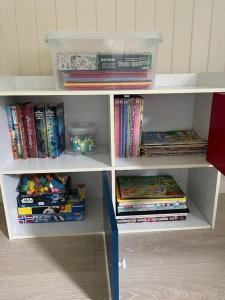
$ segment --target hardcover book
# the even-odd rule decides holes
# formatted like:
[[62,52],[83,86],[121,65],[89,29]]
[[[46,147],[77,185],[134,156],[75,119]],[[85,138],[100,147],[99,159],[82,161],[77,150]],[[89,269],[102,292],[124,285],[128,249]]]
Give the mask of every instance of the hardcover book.
[[33,103],[28,103],[23,106],[23,112],[25,131],[26,134],[27,148],[29,158],[34,158],[38,157],[37,148],[36,132],[35,125],[34,114],[33,107]]
[[182,215],[178,216],[169,215],[167,216],[155,216],[143,217],[143,216],[140,218],[134,218],[118,219],[117,222],[118,224],[135,223],[143,223],[158,222],[175,221],[183,221],[187,219],[186,215]]
[[12,105],[11,108],[13,124],[15,132],[17,147],[18,154],[18,158],[23,158],[22,148],[20,132],[19,121],[17,111],[17,107],[16,105]]
[[174,198],[185,198],[185,194],[181,189],[172,176],[168,175],[160,175],[156,176],[122,176],[118,177],[118,181],[121,199],[126,199],[151,198],[155,199]]
[[118,185],[117,183],[116,188],[117,203],[119,206],[136,205],[145,205],[164,204],[169,204],[184,203],[186,202],[186,196],[182,197],[164,197],[156,198],[158,197],[152,198],[147,198],[143,197],[135,198],[122,198],[119,189]]
[[48,104],[46,107],[46,125],[47,129],[48,149],[48,156],[51,157],[57,157],[64,151],[65,147],[65,134],[64,113],[64,104],[62,103],[60,104]]
[[37,147],[38,153],[38,157],[40,158],[44,158],[48,156],[47,139],[46,116],[45,118],[45,105],[43,104],[39,104],[34,107],[34,112],[36,129]]
[[23,159],[27,159],[28,157],[27,147],[26,140],[26,136],[24,123],[23,114],[23,110],[21,105],[18,105],[17,108],[18,119],[19,125],[20,135],[21,141],[22,153],[22,157]]
[[15,160],[18,159],[18,153],[16,140],[16,136],[13,122],[11,106],[6,106],[6,112],[8,124],[10,138],[12,150],[13,157]]

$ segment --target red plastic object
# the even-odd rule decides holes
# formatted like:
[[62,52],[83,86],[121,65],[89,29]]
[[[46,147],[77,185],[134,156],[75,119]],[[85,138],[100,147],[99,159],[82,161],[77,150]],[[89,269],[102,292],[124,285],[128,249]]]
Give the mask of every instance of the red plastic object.
[[208,140],[208,146],[206,159],[209,162],[224,175],[225,175],[225,94],[223,93],[215,93],[213,96],[210,124]]

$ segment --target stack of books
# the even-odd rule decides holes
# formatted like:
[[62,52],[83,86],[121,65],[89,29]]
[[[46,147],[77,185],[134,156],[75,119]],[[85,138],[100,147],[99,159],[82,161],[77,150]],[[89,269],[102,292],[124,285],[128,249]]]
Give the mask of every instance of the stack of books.
[[169,221],[180,221],[185,220],[189,212],[186,202],[186,196],[172,176],[168,175],[160,175],[156,176],[121,176],[117,178],[116,194],[117,200],[117,224],[132,223],[156,222]]
[[140,156],[141,135],[143,115],[143,107],[144,103],[143,99],[139,96],[128,97],[124,96],[117,96],[114,101],[115,135],[115,157],[135,157]]
[[65,150],[65,136],[64,113],[64,104],[46,104],[48,105],[40,104],[35,105],[32,103],[26,103],[24,104],[15,104],[6,106],[6,110],[9,132],[13,156],[14,159],[22,158],[20,159],[34,158],[57,157]]
[[127,53],[101,54],[95,53],[91,54],[82,54],[70,52],[57,53],[57,68],[61,75],[61,77],[64,87],[68,89],[92,89],[127,88],[147,88],[150,84],[150,72],[152,64],[152,57],[151,53]]
[[155,132],[143,132],[142,135],[141,156],[162,156],[168,155],[172,156],[185,155],[201,155],[206,153],[207,147],[207,141],[198,136],[195,130],[175,130],[177,131]]

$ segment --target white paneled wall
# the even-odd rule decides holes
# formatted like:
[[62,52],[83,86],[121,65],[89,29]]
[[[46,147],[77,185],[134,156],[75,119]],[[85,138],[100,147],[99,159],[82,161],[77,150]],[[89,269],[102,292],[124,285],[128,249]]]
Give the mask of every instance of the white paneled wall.
[[162,33],[163,41],[160,45],[157,68],[157,73],[168,73],[224,71],[225,63],[225,0],[0,0],[0,74],[27,75],[44,75],[52,73],[49,51],[43,40],[45,33],[51,30],[106,31],[156,30]]

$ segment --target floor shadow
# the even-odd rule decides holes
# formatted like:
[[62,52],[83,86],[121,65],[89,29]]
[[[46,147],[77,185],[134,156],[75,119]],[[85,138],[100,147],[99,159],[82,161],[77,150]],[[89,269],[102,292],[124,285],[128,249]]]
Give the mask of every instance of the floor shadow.
[[105,253],[103,241],[103,237],[99,235],[64,237],[50,238],[46,238],[36,239],[35,243],[42,253],[44,252],[49,261],[59,269],[61,273],[63,273],[72,280],[77,290],[81,289],[84,299],[101,300],[109,300],[110,298],[109,293],[108,280],[105,262]]
[[8,238],[9,238],[8,233],[6,222],[5,215],[4,211],[3,204],[0,203],[0,232],[1,230],[3,234]]
[[[79,299],[106,300],[110,300],[105,258],[105,252],[103,239],[103,235],[87,235],[66,237],[44,238],[26,239],[10,241],[8,237],[3,206],[0,203],[0,229],[6,237],[0,236],[0,244],[2,239],[4,243],[4,247],[8,247],[11,251],[5,251],[3,259],[6,261],[11,261],[10,268],[10,273],[15,275],[15,282],[17,279],[17,275],[24,276],[25,282],[33,282],[38,290],[35,296],[39,293],[40,299],[46,299],[45,294],[52,290],[54,292],[46,297],[50,300],[53,299]],[[29,273],[23,268],[18,268],[20,264],[21,259],[34,270]],[[40,281],[32,281],[36,275]],[[45,287],[45,281],[47,282]]]

